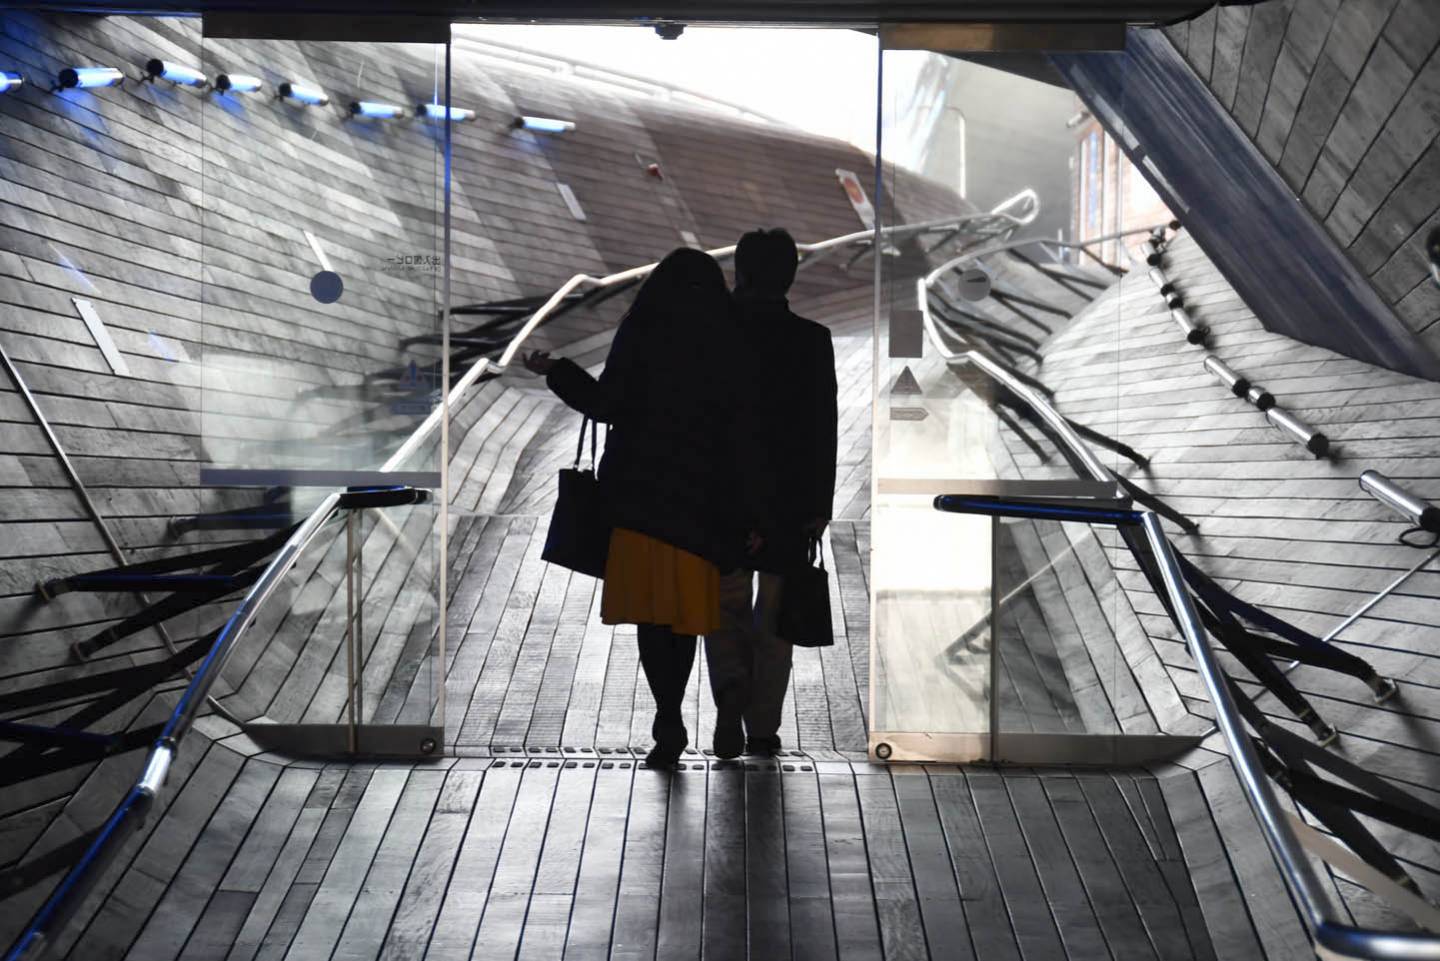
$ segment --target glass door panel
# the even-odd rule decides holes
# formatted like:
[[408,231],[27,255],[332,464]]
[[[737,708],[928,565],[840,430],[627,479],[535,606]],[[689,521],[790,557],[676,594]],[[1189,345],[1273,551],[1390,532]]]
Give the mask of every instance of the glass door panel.
[[1119,594],[1106,552],[1087,526],[937,511],[937,495],[1014,499],[1114,500],[1116,477],[1138,469],[1119,443],[1121,293],[1117,283],[1129,265],[1123,233],[1127,224],[1116,157],[1076,132],[1085,107],[1053,74],[1039,50],[990,62],[882,44],[882,156],[878,169],[875,359],[871,751],[879,758],[962,760],[1012,757],[1035,747],[1008,735],[1062,737],[1120,732],[1115,697],[1126,688],[1127,663],[1115,643]]
[[212,83],[200,115],[202,279],[197,391],[201,413],[201,513],[188,537],[225,543],[325,516],[228,669],[226,704],[266,746],[303,753],[426,754],[440,749],[443,598],[440,577],[445,525],[441,479],[441,434],[447,408],[444,339],[447,174],[448,44],[257,39],[207,29],[200,67]]

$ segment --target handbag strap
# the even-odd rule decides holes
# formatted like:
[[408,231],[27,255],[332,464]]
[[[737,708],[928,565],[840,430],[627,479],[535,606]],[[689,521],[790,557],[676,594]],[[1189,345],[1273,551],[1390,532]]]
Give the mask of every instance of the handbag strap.
[[593,472],[596,463],[597,441],[597,434],[598,428],[597,423],[588,417],[583,417],[577,445],[577,450],[573,468],[578,470],[583,456],[585,441],[586,427],[590,427],[590,467]]

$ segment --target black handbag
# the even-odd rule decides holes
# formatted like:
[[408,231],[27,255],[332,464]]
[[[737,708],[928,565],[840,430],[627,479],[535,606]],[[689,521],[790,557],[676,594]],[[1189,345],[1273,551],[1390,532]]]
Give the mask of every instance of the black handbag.
[[[553,510],[542,556],[543,560],[592,577],[603,578],[609,547],[611,525],[595,470],[597,439],[597,425],[587,418],[582,422],[575,463],[572,468],[559,470],[558,494]],[[590,468],[580,469],[587,425],[590,430]]]
[[811,537],[808,550],[808,564],[784,575],[781,593],[777,632],[780,637],[794,645],[805,647],[821,647],[834,645],[828,578],[818,538]]

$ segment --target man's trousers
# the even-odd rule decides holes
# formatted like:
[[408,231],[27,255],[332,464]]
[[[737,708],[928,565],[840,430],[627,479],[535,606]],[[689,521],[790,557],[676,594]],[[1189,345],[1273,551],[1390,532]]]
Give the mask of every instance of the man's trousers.
[[712,693],[718,706],[733,697],[742,705],[746,736],[751,739],[771,739],[777,736],[791,671],[793,646],[776,635],[783,578],[779,575],[760,572],[752,606],[752,595],[755,573],[742,569],[722,576],[720,588],[721,629],[705,637],[705,649]]

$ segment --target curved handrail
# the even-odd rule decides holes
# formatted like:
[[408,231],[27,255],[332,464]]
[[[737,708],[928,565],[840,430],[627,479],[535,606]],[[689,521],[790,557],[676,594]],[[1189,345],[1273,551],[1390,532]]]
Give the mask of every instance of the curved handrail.
[[1161,224],[1143,227],[1132,228],[1076,242],[1055,240],[1046,238],[1024,238],[997,242],[982,248],[965,251],[930,271],[924,278],[927,285],[933,284],[935,280],[969,260],[1023,247],[1041,244],[1058,248],[1080,250],[1102,243],[1140,234],[1149,234]]
[[[575,274],[563,284],[532,314],[511,339],[498,361],[482,358],[472,365],[450,391],[448,405],[437,406],[385,463],[380,470],[393,471],[419,448],[440,423],[446,409],[455,407],[467,391],[485,374],[504,374],[528,337],[575,291],[582,287],[603,289],[645,278],[657,266],[655,262],[600,277],[587,274]],[[962,228],[972,223],[996,219],[1009,222],[1007,231],[1028,225],[1039,215],[1039,200],[1033,189],[1026,189],[987,212],[975,213],[880,229],[882,238],[893,239],[949,227]],[[800,255],[813,255],[848,245],[872,242],[877,231],[866,229],[811,243],[796,244]],[[734,256],[735,244],[705,251],[718,260]],[[1021,215],[1007,214],[1006,207],[1028,201],[1031,208]]]
[[1225,676],[1191,598],[1173,550],[1156,514],[1146,511],[1141,521],[1178,624],[1215,710],[1217,724],[1225,740],[1238,777],[1269,846],[1294,897],[1310,925],[1319,957],[1336,961],[1440,961],[1440,936],[1415,932],[1390,932],[1345,925],[1290,823],[1290,815],[1279,802],[1236,707]]
[[[1311,929],[1318,956],[1326,961],[1440,961],[1440,936],[1415,932],[1383,931],[1346,925],[1289,822],[1289,815],[1278,800],[1233,699],[1227,680],[1187,588],[1173,549],[1155,511],[1140,511],[1142,526],[1160,572],[1166,594],[1215,711],[1217,725],[1225,739],[1236,774],[1284,878]],[[1057,411],[1029,387],[983,355],[972,351],[958,355],[1022,398],[1051,425],[1068,448],[1087,468],[1097,460]],[[943,353],[946,349],[929,315],[922,278],[919,301],[933,342]]]
[[[101,863],[113,853],[121,829],[139,827],[165,781],[179,744],[242,635],[320,530],[341,508],[343,495],[337,492],[329,494],[308,516],[275,555],[220,631],[151,749],[141,775],[5,956],[5,961],[37,958],[45,949],[47,932],[56,930],[77,903]],[[437,406],[378,470],[393,473],[418,450],[472,386],[486,374],[503,374],[531,333],[579,287],[605,288],[641,279],[657,266],[652,263],[600,277],[577,273],[557,289],[514,335],[497,363],[483,357],[476,361],[450,390],[446,404]],[[1038,212],[1038,198],[1031,189],[1016,195],[990,211],[880,229],[881,238],[896,238],[946,228],[962,229],[971,223],[1000,220],[1009,231],[1032,222]],[[870,244],[878,231],[863,230],[812,243],[796,244],[800,253],[812,255],[851,244]],[[733,256],[735,245],[708,250],[717,260]],[[1024,202],[1031,204],[1025,214],[1011,215],[1005,208]]]
[[1027,204],[1027,214],[1014,215],[1022,221],[1020,225],[1027,225],[1036,219],[1040,211],[1040,200],[1037,191],[1033,188],[1027,187],[1014,195],[1002,201],[991,208],[990,214],[1000,214],[1008,212],[1009,208],[1022,204]]
[[225,623],[166,722],[148,757],[142,774],[84,852],[53,891],[6,956],[7,961],[37,956],[45,949],[45,933],[57,927],[83,894],[83,889],[103,861],[115,850],[120,832],[127,827],[139,827],[165,780],[179,745],[242,634],[318,532],[334,514],[342,498],[340,493],[332,493],[317,507],[286,541]]

